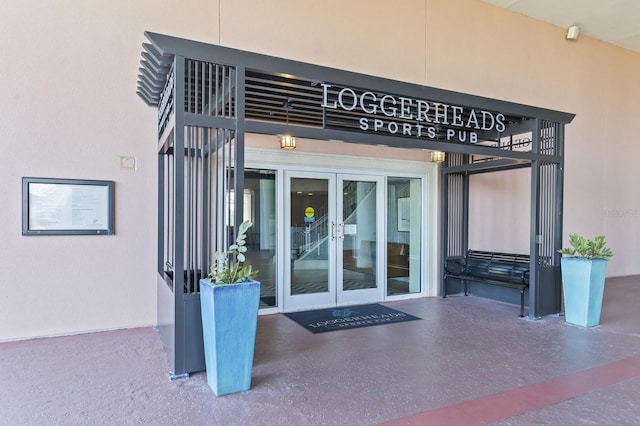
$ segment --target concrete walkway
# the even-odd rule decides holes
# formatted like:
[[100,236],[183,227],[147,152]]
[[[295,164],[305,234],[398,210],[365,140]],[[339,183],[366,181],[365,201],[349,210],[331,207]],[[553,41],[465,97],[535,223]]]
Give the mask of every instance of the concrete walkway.
[[587,329],[566,324],[563,317],[553,315],[536,321],[520,318],[516,306],[473,297],[426,298],[387,304],[424,320],[313,335],[283,315],[260,316],[251,391],[217,398],[207,386],[205,373],[194,374],[187,380],[172,382],[168,380],[168,363],[157,331],[147,328],[0,344],[0,425],[380,425],[452,425],[485,424],[510,425],[640,424],[640,277],[626,277],[607,280],[601,326]]

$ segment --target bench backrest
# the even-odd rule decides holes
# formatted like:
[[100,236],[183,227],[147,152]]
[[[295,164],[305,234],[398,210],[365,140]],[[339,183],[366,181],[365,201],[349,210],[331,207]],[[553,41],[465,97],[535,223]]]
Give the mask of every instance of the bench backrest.
[[528,281],[529,265],[530,259],[529,255],[489,252],[485,251],[469,250],[466,257],[465,274],[475,276],[502,281],[516,281],[523,282]]

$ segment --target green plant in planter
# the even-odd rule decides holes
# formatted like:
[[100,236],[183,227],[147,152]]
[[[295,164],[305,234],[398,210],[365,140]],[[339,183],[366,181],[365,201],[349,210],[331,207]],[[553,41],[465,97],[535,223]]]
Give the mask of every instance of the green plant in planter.
[[601,235],[596,237],[592,240],[587,239],[587,238],[576,233],[571,233],[569,236],[569,241],[572,247],[570,248],[564,248],[558,251],[561,255],[572,257],[579,257],[587,259],[601,259],[609,261],[612,258],[613,254],[612,250],[606,247],[605,237]]
[[216,252],[214,265],[212,266],[208,277],[212,279],[216,284],[230,284],[239,283],[253,278],[258,274],[257,270],[252,270],[252,265],[242,265],[245,261],[245,254],[247,250],[246,243],[246,232],[253,224],[249,219],[239,225],[236,241],[225,251]]
[[260,283],[252,279],[257,273],[250,265],[244,266],[246,249],[246,232],[252,225],[251,221],[246,221],[238,226],[236,240],[225,251],[217,252],[208,278],[200,281],[200,301],[205,362],[207,374],[207,382],[216,395],[225,395],[231,393],[244,391],[250,389],[260,297]]
[[613,257],[613,252],[607,247],[604,236],[596,236],[592,241],[573,232],[569,237],[571,248],[565,248],[557,251],[563,255],[561,262],[562,290],[564,299],[565,315],[565,322],[585,327],[590,327],[599,325],[606,278],[606,270],[608,262]]

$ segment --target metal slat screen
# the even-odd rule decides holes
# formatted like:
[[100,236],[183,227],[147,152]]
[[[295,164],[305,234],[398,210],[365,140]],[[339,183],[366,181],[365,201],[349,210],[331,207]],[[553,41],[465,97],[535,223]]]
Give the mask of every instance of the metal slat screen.
[[[234,130],[191,125],[185,125],[180,129],[172,129],[173,135],[165,149],[160,151],[163,156],[164,178],[162,184],[164,232],[162,238],[165,272],[169,283],[174,289],[181,286],[184,294],[199,293],[199,279],[207,276],[215,251],[228,246],[233,203],[229,195],[234,193],[233,167],[235,155]],[[184,112],[190,114],[234,119],[236,112],[236,91],[235,68],[191,59],[184,59]],[[178,103],[173,101],[174,75],[173,70],[168,78],[166,95],[161,100],[161,130],[174,123],[169,119]],[[181,260],[182,268],[177,269],[177,259]]]
[[164,175],[163,188],[163,197],[164,201],[163,206],[164,213],[163,214],[164,220],[163,247],[164,259],[163,257],[164,272],[172,277],[175,263],[175,211],[174,207],[175,203],[174,168],[174,163],[173,152],[172,150],[163,156]]
[[204,165],[208,156],[204,148],[208,140],[208,128],[186,126],[184,130],[185,151],[184,160],[184,256],[184,267],[186,271],[184,287],[185,293],[193,293],[198,291],[199,280],[208,274],[206,258],[202,256],[205,252],[204,225],[204,190],[206,186]]
[[[447,231],[446,258],[455,257],[462,257],[465,253],[466,225],[465,184],[465,180],[469,178],[464,175],[456,173],[457,174],[446,174],[444,178],[447,179],[447,192],[446,196],[447,204]],[[450,153],[447,160],[449,168],[464,164],[465,158],[465,154]]]
[[[541,162],[539,166],[539,185],[540,191],[538,204],[539,218],[537,234],[541,236],[541,240],[538,246],[538,261],[541,266],[557,266],[556,243],[559,237],[557,225],[562,218],[557,216],[561,213],[559,186],[560,162]],[[560,124],[542,120],[539,150],[541,154],[557,156],[560,145]]]
[[235,68],[191,59],[185,59],[185,112],[195,114],[227,118],[235,118],[235,111],[236,99]]
[[234,186],[234,155],[236,148],[233,131],[226,129],[216,129],[212,134],[212,151],[210,167],[211,171],[209,180],[211,184],[208,196],[208,204],[210,209],[209,220],[209,228],[211,232],[211,242],[208,255],[211,261],[216,251],[226,250],[233,238],[233,223],[236,188]]
[[187,126],[185,130],[184,209],[184,263],[186,272],[185,279],[185,293],[199,293],[199,279],[207,276],[216,252],[225,250],[233,239],[234,198],[234,161],[236,145],[234,138],[234,131],[227,129],[216,129]]

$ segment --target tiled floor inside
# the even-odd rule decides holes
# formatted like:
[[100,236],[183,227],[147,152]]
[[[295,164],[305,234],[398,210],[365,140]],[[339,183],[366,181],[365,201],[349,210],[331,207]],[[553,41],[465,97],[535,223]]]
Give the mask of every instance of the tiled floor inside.
[[607,280],[601,326],[587,329],[566,324],[561,316],[553,315],[537,320],[519,318],[516,306],[473,297],[428,298],[389,303],[392,307],[422,318],[422,320],[314,335],[281,314],[262,316],[259,321],[251,391],[218,397],[207,387],[205,373],[193,374],[189,380],[168,381],[168,363],[156,330],[145,328],[0,344],[0,425],[379,425],[486,424],[509,425],[640,425],[640,277],[626,277]]

